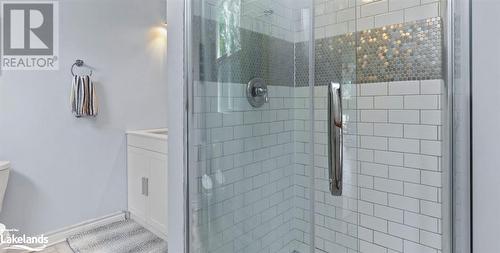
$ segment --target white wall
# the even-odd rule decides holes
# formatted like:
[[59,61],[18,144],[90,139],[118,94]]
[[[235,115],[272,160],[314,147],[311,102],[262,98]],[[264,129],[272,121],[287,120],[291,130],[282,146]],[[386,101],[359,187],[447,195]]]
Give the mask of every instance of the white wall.
[[[184,242],[185,242],[184,224],[185,212],[184,178],[184,160],[182,159],[185,155],[184,148],[184,138],[183,129],[188,126],[184,124],[184,98],[183,94],[184,84],[184,42],[183,38],[184,34],[184,0],[167,0],[167,8],[168,36],[169,40],[167,52],[169,56],[167,62],[169,66],[167,70],[169,84],[168,89],[169,140],[168,143],[169,148],[168,175],[168,218],[169,222],[168,227],[169,240],[168,249],[169,252],[185,252]],[[175,156],[178,159],[170,159]]]
[[[126,165],[125,130],[133,129],[163,127],[167,126],[167,93],[165,57],[165,35],[160,34],[163,28],[152,30],[155,26],[160,28],[165,19],[165,0],[66,0],[60,2],[60,71],[2,72],[0,76],[0,160],[11,160],[13,168],[0,221],[13,228],[17,228],[26,233],[42,233],[126,209]],[[98,85],[98,94],[101,112],[97,119],[77,119],[72,116],[69,105],[69,94],[71,81],[70,66],[79,57],[95,68],[94,77]]]
[[474,252],[498,252],[500,248],[500,220],[498,216],[500,212],[500,171],[498,165],[500,161],[499,151],[500,136],[498,132],[500,125],[499,105],[498,101],[500,96],[500,38],[498,26],[498,13],[500,13],[500,2],[496,0],[472,0],[473,20],[473,100],[473,236]]

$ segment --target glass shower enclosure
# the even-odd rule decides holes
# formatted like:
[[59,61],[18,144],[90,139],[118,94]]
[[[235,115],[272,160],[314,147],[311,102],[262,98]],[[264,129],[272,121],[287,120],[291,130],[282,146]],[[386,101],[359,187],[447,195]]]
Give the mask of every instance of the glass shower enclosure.
[[329,0],[192,0],[190,4],[188,54],[191,69],[188,88],[188,122],[189,252],[202,253],[266,252],[301,253],[450,252],[449,205],[449,169],[447,165],[447,97],[444,66],[444,23],[442,17],[447,7],[445,1]]

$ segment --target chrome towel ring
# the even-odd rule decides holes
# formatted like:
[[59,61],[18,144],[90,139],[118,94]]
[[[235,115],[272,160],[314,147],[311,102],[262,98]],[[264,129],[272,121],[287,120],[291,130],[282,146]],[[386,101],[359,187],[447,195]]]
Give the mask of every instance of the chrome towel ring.
[[[74,74],[74,70],[75,66],[78,67],[84,67],[84,61],[79,59],[78,58],[72,66],[71,69],[71,73],[73,76],[77,76]],[[90,72],[89,75],[90,76],[92,76],[93,72],[92,69],[88,68]]]

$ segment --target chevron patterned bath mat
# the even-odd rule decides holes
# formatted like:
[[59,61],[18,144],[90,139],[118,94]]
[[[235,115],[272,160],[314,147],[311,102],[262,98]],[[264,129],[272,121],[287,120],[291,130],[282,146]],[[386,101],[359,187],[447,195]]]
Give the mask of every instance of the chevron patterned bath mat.
[[75,253],[167,253],[167,242],[157,236],[137,223],[131,220],[126,220],[122,221],[116,222],[103,226],[97,227],[92,229],[72,236],[67,239],[69,245]]

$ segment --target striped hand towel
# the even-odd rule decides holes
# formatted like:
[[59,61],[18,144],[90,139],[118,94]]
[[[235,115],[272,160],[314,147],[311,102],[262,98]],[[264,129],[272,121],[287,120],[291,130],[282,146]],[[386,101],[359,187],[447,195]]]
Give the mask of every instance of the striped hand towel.
[[98,104],[97,102],[95,86],[89,76],[79,76],[75,75],[73,78],[71,94],[71,102],[72,110],[73,114],[77,117],[93,116],[93,117],[97,116],[98,112]]

